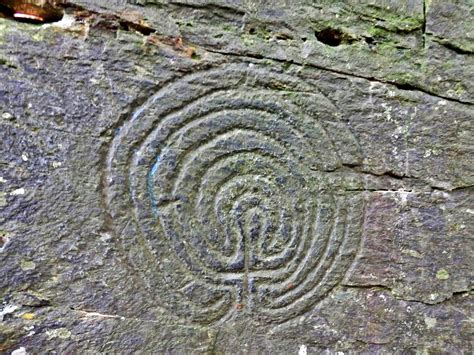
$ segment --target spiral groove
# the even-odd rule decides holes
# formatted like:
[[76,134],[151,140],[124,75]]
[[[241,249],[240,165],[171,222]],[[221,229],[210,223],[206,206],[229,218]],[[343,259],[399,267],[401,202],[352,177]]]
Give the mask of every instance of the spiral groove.
[[[119,243],[154,295],[174,312],[193,321],[211,324],[241,311],[254,319],[281,322],[303,313],[324,297],[342,278],[354,259],[360,239],[363,203],[361,197],[332,191],[330,180],[324,177],[348,157],[359,157],[357,145],[349,130],[338,120],[334,105],[316,89],[314,84],[257,67],[236,64],[190,75],[162,88],[124,123],[112,141],[105,164],[105,204],[114,224]],[[339,138],[333,142],[334,131]]]

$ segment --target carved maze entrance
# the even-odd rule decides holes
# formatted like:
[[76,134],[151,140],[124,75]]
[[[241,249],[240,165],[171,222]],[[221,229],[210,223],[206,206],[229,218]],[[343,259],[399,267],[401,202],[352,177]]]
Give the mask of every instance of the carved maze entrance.
[[362,193],[351,193],[333,186],[332,172],[344,162],[360,161],[357,143],[337,109],[317,88],[317,84],[254,65],[234,64],[192,74],[163,87],[117,129],[104,162],[104,203],[113,223],[115,237],[127,259],[140,274],[151,297],[174,313],[196,322],[209,323],[225,319],[239,312],[250,319],[268,322],[281,322],[302,314],[325,296],[340,282],[353,261],[359,247],[363,206]]

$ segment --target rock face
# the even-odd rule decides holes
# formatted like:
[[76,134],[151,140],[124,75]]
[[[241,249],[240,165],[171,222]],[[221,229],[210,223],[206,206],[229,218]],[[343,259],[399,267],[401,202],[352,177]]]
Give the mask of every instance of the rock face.
[[0,350],[7,353],[82,352],[139,353],[318,353],[322,352],[411,353],[472,353],[474,197],[473,125],[474,111],[474,39],[472,3],[427,1],[348,2],[278,1],[137,1],[65,1],[62,21],[44,24],[20,23],[10,16],[0,19],[0,252],[2,304],[0,331]]

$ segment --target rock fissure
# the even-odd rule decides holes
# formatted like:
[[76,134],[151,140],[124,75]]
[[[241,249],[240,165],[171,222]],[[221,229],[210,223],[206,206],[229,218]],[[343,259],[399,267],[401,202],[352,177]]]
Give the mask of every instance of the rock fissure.
[[463,48],[461,45],[457,44],[452,41],[439,36],[433,35],[432,36],[433,41],[456,53],[460,55],[474,55],[474,51],[467,49]]
[[342,287],[348,289],[367,289],[375,291],[385,291],[389,293],[398,300],[411,303],[417,303],[422,304],[426,306],[434,306],[449,302],[454,298],[466,296],[474,291],[474,289],[465,290],[452,292],[450,296],[443,299],[439,301],[427,302],[420,299],[414,299],[410,297],[406,297],[399,295],[395,289],[386,285],[380,284],[361,285],[353,284],[347,284],[345,283],[340,285]]
[[[95,18],[95,22],[94,26],[105,29],[115,31],[119,29],[129,31],[134,31],[140,33],[146,37],[153,36],[153,41],[156,40],[166,45],[171,46],[178,50],[191,51],[190,56],[194,56],[194,49],[191,47],[183,46],[184,39],[179,37],[174,38],[167,36],[159,36],[156,29],[140,21],[131,21],[118,14],[94,11],[73,2],[65,2],[61,5],[66,9],[77,11],[74,16],[78,19]],[[426,88],[405,82],[396,82],[396,81],[358,74],[342,70],[307,62],[302,62],[292,59],[284,59],[252,53],[236,53],[214,49],[208,46],[202,45],[201,48],[208,52],[227,56],[256,59],[262,60],[263,59],[292,65],[312,67],[337,74],[366,80],[383,84],[392,85],[401,90],[408,91],[418,91],[437,98],[470,106],[474,105],[474,103],[440,94]],[[474,52],[462,48],[459,46],[438,36],[433,36],[434,40],[438,43],[453,51],[460,54],[469,55]],[[425,45],[425,38],[429,33],[426,32],[426,5],[424,0],[423,5],[424,18],[422,26],[416,29],[422,30],[423,40],[423,48]],[[176,5],[200,8],[203,6],[191,4],[176,3]],[[332,45],[336,45],[334,41],[340,42],[343,36],[338,32],[337,39],[331,40]]]
[[344,76],[367,80],[373,82],[394,86],[400,90],[409,91],[418,91],[433,97],[469,106],[474,106],[474,103],[467,101],[457,99],[435,93],[433,91],[407,83],[400,83],[393,81],[352,73],[345,71],[315,64],[307,62],[300,62],[293,60],[289,60],[277,58],[261,55],[249,53],[242,54],[223,51],[210,48],[202,48],[209,52],[235,57],[256,59],[260,60],[264,59],[286,64],[304,67],[312,67],[321,70]]

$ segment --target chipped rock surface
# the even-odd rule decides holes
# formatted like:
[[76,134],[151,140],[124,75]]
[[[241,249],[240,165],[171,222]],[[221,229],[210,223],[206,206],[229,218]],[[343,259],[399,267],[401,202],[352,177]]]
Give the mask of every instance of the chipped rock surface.
[[213,1],[98,1],[78,0],[63,3],[64,16],[57,23],[27,23],[0,16],[0,291],[0,352],[9,354],[56,353],[295,353],[472,353],[474,218],[474,88],[473,5],[468,1],[346,2],[217,0]]

